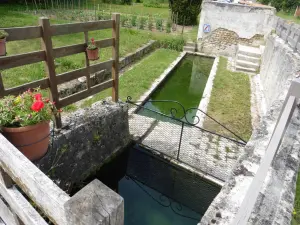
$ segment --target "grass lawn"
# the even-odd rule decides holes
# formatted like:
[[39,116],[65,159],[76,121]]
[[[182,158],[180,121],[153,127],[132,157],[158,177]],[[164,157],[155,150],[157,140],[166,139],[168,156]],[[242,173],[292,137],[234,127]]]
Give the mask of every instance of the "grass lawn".
[[[157,79],[170,64],[172,62],[178,57],[180,53],[176,51],[172,50],[164,49],[159,49],[147,57],[142,60],[137,64],[130,70],[126,71],[120,78],[119,91],[120,97],[123,101],[126,100],[127,96],[131,96],[134,101],[138,100],[140,96],[148,90],[151,86],[155,79]],[[112,90],[108,89],[96,95],[92,98],[85,101],[82,106],[89,106],[95,102],[112,95],[111,94]]]
[[[232,72],[227,70],[227,59],[223,57],[220,57],[217,73],[214,82],[212,92],[209,104],[207,113],[221,123],[246,140],[250,138],[252,132],[251,119],[251,105],[250,101],[251,97],[250,82],[248,75],[242,73],[236,72]],[[205,128],[227,136],[234,137],[229,132],[225,130],[213,121],[206,119],[204,123]]]
[[294,208],[293,219],[291,225],[299,225],[300,223],[300,172],[298,172],[297,182],[296,187],[296,192],[295,197]]
[[281,12],[277,12],[276,15],[286,20],[288,20],[298,24],[300,24],[300,18],[293,17],[295,16],[294,15],[286,12],[280,11]]

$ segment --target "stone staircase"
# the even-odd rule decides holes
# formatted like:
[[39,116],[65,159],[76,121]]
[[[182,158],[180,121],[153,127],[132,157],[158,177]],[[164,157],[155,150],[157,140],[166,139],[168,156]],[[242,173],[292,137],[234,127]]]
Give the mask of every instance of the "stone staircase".
[[260,67],[261,55],[263,51],[263,47],[257,48],[247,46],[239,45],[238,46],[238,51],[236,56],[235,67],[236,71],[248,72],[249,73],[258,73]]
[[197,50],[197,44],[193,42],[187,42],[186,45],[185,45],[183,50],[189,52],[196,52]]

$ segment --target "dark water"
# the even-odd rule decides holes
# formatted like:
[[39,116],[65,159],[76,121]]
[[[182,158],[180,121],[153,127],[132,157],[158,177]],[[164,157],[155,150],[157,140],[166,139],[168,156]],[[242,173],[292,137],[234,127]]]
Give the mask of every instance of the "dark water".
[[[149,100],[172,100],[180,102],[186,109],[191,108],[198,108],[213,64],[214,60],[213,58],[191,55],[186,55],[182,61],[177,66],[171,74],[169,74],[166,80],[159,86],[155,92],[151,95]],[[170,110],[171,108],[175,108],[177,111],[176,117],[179,118],[183,116],[183,112],[182,108],[178,105],[174,103],[158,102],[147,102],[144,106],[151,109],[162,113],[167,115],[171,115]],[[147,110],[140,109],[138,114],[153,117],[154,114],[151,113]],[[186,113],[189,120],[196,114],[196,110],[192,110]]]
[[189,172],[178,168],[152,155],[139,147],[135,146],[130,148],[120,155],[116,157],[102,167],[95,176],[91,177],[88,181],[97,178],[112,189],[119,193],[124,198],[125,208],[125,225],[196,225],[199,221],[214,198],[221,189],[205,181],[199,177]]

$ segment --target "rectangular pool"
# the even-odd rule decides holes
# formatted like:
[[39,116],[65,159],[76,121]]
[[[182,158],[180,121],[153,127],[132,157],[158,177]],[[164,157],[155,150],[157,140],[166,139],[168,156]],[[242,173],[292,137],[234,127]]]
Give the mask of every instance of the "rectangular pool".
[[96,178],[118,193],[124,198],[125,210],[125,225],[196,225],[199,221],[215,197],[219,193],[220,188],[204,180],[197,175],[188,171],[179,168],[137,146],[132,146],[121,154],[115,157],[99,169],[99,171],[84,182],[84,184]]
[[[183,110],[177,105],[173,103],[169,102],[148,102],[151,101],[164,100],[168,100],[177,101],[181,103],[185,109],[194,108],[198,108],[212,67],[214,62],[214,58],[202,56],[197,55],[187,54],[178,64],[174,69],[167,77],[157,88],[150,96],[149,101],[145,103],[143,107],[171,116],[170,109],[175,107],[177,110],[176,116],[181,117],[183,114]],[[141,108],[137,113],[144,116],[153,117],[155,114]],[[192,118],[196,114],[196,110],[190,110],[187,115],[188,119]]]

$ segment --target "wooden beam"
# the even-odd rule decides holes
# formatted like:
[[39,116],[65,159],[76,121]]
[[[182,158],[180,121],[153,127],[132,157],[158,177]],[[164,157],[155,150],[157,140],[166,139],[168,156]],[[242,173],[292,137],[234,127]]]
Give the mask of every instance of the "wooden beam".
[[109,80],[104,82],[100,84],[94,86],[89,89],[87,89],[85,90],[69,96],[60,100],[60,106],[63,107],[64,107],[78,101],[102,91],[113,86],[113,80],[111,79]]
[[103,21],[84,22],[82,23],[72,23],[68,24],[52,25],[51,28],[51,36],[65,35],[68,34],[83,32],[98,30],[104,29],[108,29],[113,27],[113,21],[111,20],[105,20]]
[[107,70],[111,68],[113,64],[114,60],[110,60],[106,61],[96,64],[90,66],[90,73],[92,74],[98,72],[102,70]]
[[42,30],[41,26],[28,26],[26,27],[5,28],[0,28],[6,31],[9,35],[6,39],[8,41],[13,41],[30,39],[39,38],[42,36]]
[[112,52],[114,63],[113,61],[112,72],[113,85],[112,92],[112,99],[114,102],[118,102],[119,98],[119,38],[120,26],[119,28],[120,22],[120,14],[114,14],[112,15],[113,23],[113,34],[114,42]]
[[15,87],[11,88],[5,90],[5,95],[17,95],[26,91],[29,89],[32,89],[40,87],[42,89],[46,89],[50,87],[49,80],[49,78],[44,78],[42,79],[28,83]]
[[20,225],[18,218],[16,216],[1,199],[0,197],[0,216],[4,222],[5,224],[10,225]]
[[[87,89],[90,89],[91,88],[90,73],[89,69],[90,67],[90,63],[89,61],[87,52],[85,50],[85,63],[87,74],[86,72],[86,77]],[[84,33],[85,42],[85,46],[88,46],[89,40],[88,33],[86,30]]]
[[[0,165],[3,169],[26,194],[45,214],[48,218],[56,224],[67,224],[65,218],[64,203],[68,201],[71,198],[63,191],[49,178],[42,172],[31,162],[16,148],[0,134]],[[9,192],[3,184],[2,181],[0,190],[1,194],[13,209],[14,212],[18,214],[19,218],[26,224],[24,219],[29,219],[27,214],[27,216],[21,214],[24,210],[23,205],[28,203],[30,205],[27,201],[22,200],[22,204],[15,199],[17,194],[14,188]],[[29,224],[46,224],[44,223],[26,223]],[[30,218],[34,218],[34,216],[29,216]],[[13,197],[9,194],[15,195]]]
[[[87,45],[84,43],[80,44],[73,45],[67,46],[65,46],[53,49],[54,53],[54,57],[57,58],[66,56],[85,52]],[[104,48],[112,46],[113,44],[114,39],[112,38],[107,38],[109,39],[98,40],[100,41],[95,41],[96,46],[100,48]]]
[[[42,42],[41,42],[43,50],[45,51],[46,57],[45,65],[47,74],[49,78],[50,88],[50,100],[58,104],[59,100],[59,97],[57,84],[56,77],[54,60],[53,47],[51,37],[51,30],[50,23],[48,18],[42,18],[44,17],[40,18],[39,22],[42,27],[43,32],[42,35]],[[57,128],[61,128],[62,124],[60,114],[55,115],[55,125]]]
[[5,96],[5,90],[2,77],[1,70],[0,73],[0,98],[4,96]]
[[25,65],[39,62],[44,61],[46,60],[46,56],[44,51],[34,51],[36,52],[32,52],[28,53],[9,56],[0,57],[0,70],[12,68]]

